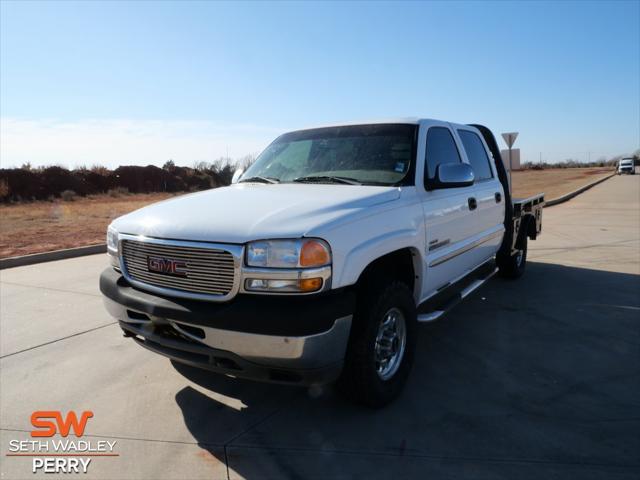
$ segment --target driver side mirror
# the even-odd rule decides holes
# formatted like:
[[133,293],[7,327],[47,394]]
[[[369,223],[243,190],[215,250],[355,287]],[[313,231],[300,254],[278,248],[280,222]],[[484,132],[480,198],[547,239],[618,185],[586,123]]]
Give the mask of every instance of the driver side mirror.
[[457,188],[470,186],[474,184],[475,176],[472,167],[465,163],[444,163],[437,166],[434,179],[430,180],[428,185],[429,190],[445,188]]

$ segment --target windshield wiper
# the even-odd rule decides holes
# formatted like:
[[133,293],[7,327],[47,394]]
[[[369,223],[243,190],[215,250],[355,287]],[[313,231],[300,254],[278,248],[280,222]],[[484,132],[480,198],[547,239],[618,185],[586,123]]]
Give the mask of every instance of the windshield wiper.
[[271,184],[280,183],[279,179],[273,177],[253,176],[254,177],[249,177],[245,179],[240,180],[239,183],[252,182],[264,183]]
[[337,176],[321,175],[314,176],[313,174],[309,176],[304,176],[293,179],[292,182],[303,183],[337,183],[353,185],[362,185],[362,183],[353,178]]

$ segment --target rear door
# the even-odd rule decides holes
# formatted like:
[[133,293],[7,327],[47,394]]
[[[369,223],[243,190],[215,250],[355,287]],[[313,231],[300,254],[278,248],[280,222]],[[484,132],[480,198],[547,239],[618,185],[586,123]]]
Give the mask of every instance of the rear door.
[[463,162],[461,147],[455,134],[451,129],[448,123],[431,121],[423,126],[427,133],[419,140],[425,142],[425,159],[422,190],[422,203],[425,217],[426,239],[426,247],[422,294],[421,301],[426,299],[468,271],[473,265],[472,243],[478,235],[479,224],[476,220],[476,211],[470,208],[470,200],[474,195],[474,186],[457,188],[433,189],[429,186],[429,180],[434,178],[437,164]]
[[498,178],[493,159],[483,137],[475,128],[464,125],[452,125],[462,145],[462,152],[466,160],[474,170],[475,179],[473,187],[473,196],[477,205],[476,210],[477,233],[474,239],[475,246],[471,255],[471,262],[476,266],[493,256],[501,244],[504,231],[505,199],[502,185]]

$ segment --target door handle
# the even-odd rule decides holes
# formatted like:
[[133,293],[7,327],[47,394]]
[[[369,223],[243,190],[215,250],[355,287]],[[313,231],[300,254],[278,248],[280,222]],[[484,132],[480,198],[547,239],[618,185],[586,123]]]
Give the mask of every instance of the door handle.
[[470,210],[475,210],[477,207],[477,202],[476,198],[472,197],[469,197],[468,200],[468,205]]
[[499,193],[501,192],[496,192],[495,195],[495,199],[496,203],[500,203],[502,198],[501,194]]

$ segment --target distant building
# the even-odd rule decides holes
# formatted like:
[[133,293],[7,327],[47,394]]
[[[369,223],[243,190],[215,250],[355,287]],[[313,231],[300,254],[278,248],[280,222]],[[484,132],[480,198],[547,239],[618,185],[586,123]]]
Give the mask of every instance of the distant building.
[[[512,155],[512,166],[514,171],[521,169],[520,156],[520,149],[512,149],[511,153]],[[509,149],[504,149],[506,150],[501,150],[501,154],[503,162],[508,172],[509,168]]]

